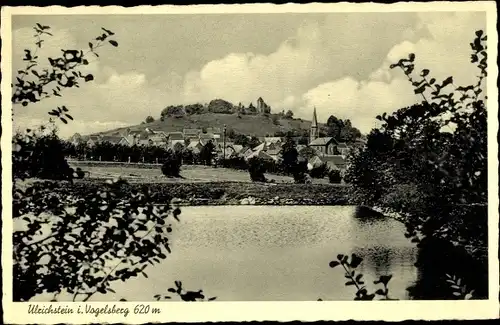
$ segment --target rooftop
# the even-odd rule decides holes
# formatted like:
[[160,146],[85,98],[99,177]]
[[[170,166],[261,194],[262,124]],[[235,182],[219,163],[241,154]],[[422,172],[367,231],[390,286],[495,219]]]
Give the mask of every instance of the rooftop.
[[322,146],[326,145],[331,142],[336,142],[334,138],[330,137],[321,137],[312,141],[309,145],[312,146]]

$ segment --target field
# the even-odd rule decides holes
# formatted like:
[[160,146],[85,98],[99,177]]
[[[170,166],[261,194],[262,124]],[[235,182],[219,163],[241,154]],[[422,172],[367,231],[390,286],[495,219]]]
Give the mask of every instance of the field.
[[[184,183],[207,182],[243,182],[247,183],[251,182],[250,177],[248,172],[225,168],[219,168],[197,165],[183,165],[181,168],[181,173],[182,178],[168,178],[161,174],[160,165],[148,164],[130,164],[132,165],[94,162],[90,163],[71,161],[70,164],[73,167],[79,167],[88,172],[86,178],[93,179],[107,179],[120,177],[126,179],[130,182],[147,183]],[[293,183],[293,178],[285,176],[266,174],[266,177],[276,183]],[[327,178],[319,180],[314,178],[313,183],[324,184],[328,183]]]

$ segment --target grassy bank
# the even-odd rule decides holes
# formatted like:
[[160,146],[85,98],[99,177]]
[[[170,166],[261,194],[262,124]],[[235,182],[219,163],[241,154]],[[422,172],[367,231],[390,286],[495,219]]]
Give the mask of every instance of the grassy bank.
[[[123,185],[122,191],[130,192],[135,189],[148,188],[151,194],[151,199],[156,203],[163,204],[174,198],[179,199],[180,204],[189,205],[227,205],[242,204],[265,205],[347,205],[347,187],[342,185],[324,184],[278,184],[256,183],[226,182],[200,182],[198,183],[130,183]],[[69,187],[78,195],[82,195],[102,189],[104,182],[97,180],[82,180]]]

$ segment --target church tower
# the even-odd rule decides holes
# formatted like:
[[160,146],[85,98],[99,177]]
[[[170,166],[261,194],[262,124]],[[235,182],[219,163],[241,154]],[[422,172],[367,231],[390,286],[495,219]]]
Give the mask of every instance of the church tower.
[[311,125],[310,130],[310,137],[309,142],[311,142],[318,138],[319,138],[319,129],[317,119],[316,109],[314,106],[313,116]]

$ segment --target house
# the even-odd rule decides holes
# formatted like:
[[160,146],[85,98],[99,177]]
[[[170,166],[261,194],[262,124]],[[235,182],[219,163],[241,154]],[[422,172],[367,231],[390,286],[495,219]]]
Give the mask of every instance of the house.
[[167,146],[168,142],[168,136],[158,135],[160,134],[157,134],[150,136],[148,140],[150,145],[155,146]]
[[221,138],[223,134],[222,130],[220,128],[216,127],[210,127],[206,129],[206,133],[210,133],[215,135],[217,138]]
[[317,138],[309,143],[309,147],[313,148],[321,154],[324,155],[332,155],[336,154],[337,141],[332,137],[319,137],[321,138]]
[[203,144],[198,140],[192,140],[187,147],[189,149],[195,154],[199,154],[200,153],[202,148],[203,148]]
[[135,143],[135,139],[122,136],[120,140],[117,144],[123,146],[131,146]]
[[346,156],[348,154],[349,150],[349,148],[346,143],[338,143],[337,148],[337,153],[343,156]]
[[309,171],[310,170],[314,168],[316,168],[322,165],[325,162],[318,156],[316,155],[308,159],[307,167]]
[[242,156],[246,159],[251,155],[255,152],[254,151],[252,148],[243,148],[241,152]]
[[330,155],[332,156],[327,156],[321,157],[322,161],[326,162],[328,167],[333,170],[339,170],[342,172],[346,170],[347,166],[347,162],[343,156],[341,155]]
[[90,135],[87,141],[87,146],[92,147],[96,145],[100,142],[101,138],[99,135]]
[[264,142],[260,144],[251,150],[255,151],[262,151],[267,149],[266,143]]
[[266,142],[266,150],[281,150],[282,146],[281,142],[277,142],[273,143],[271,143],[267,144]]
[[280,156],[281,148],[278,148],[274,149],[269,149],[265,151],[265,153],[272,157],[275,161],[279,161],[278,160]]
[[280,143],[282,142],[282,138],[280,137],[264,137],[262,142],[264,142],[269,145],[272,144]]
[[200,134],[202,134],[202,130],[200,129],[193,129],[185,128],[182,133],[183,133],[185,139],[198,139]]
[[248,160],[252,158],[259,157],[257,158],[263,159],[269,161],[274,161],[273,157],[272,157],[264,151],[260,150],[261,151],[255,151],[244,159]]
[[75,134],[71,136],[71,137],[67,140],[71,143],[76,146],[77,145],[82,142],[82,137],[79,133],[75,133]]
[[101,142],[104,143],[104,142],[109,143],[115,145],[119,143],[122,139],[123,137],[121,136],[111,135],[101,136]]
[[210,140],[215,144],[213,145],[217,144],[217,141],[218,139],[214,134],[210,133],[201,133],[199,136],[199,140],[206,142]]
[[234,144],[236,145],[232,145],[233,151],[234,149],[235,154],[240,154],[244,148],[242,145],[238,145]]

